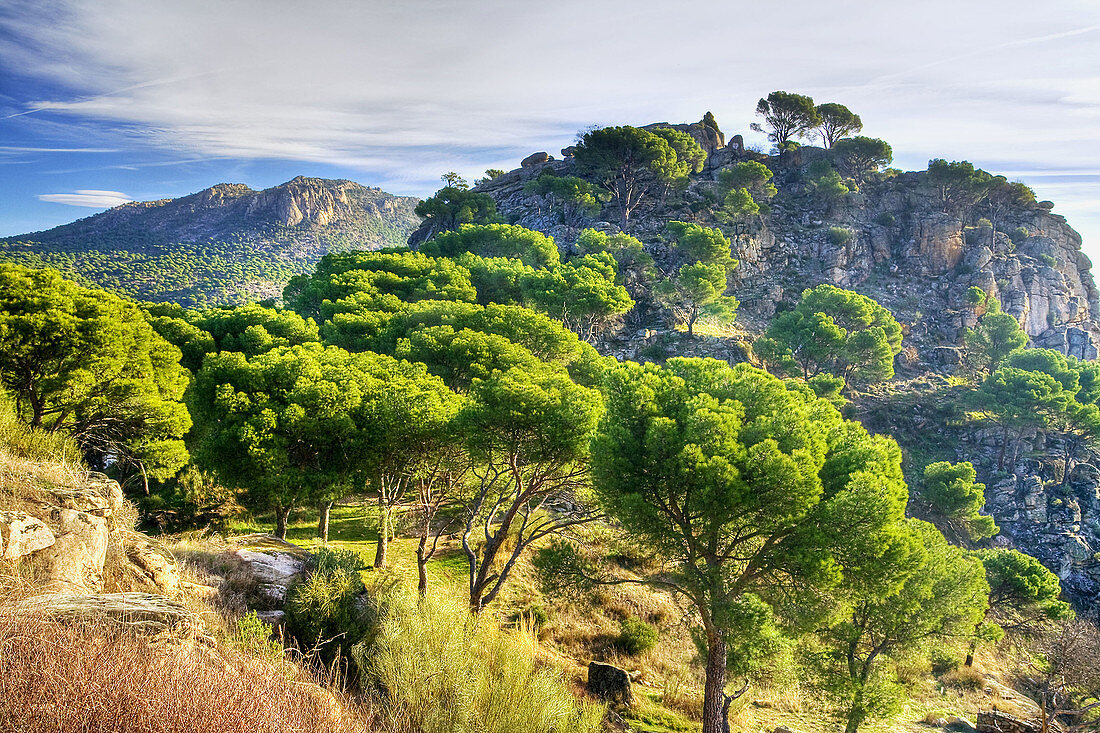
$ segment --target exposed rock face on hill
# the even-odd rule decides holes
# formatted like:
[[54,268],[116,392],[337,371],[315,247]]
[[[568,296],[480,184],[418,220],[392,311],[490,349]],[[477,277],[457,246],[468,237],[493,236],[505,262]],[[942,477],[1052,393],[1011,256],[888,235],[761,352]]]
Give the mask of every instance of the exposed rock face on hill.
[[[1049,201],[1013,212],[998,224],[998,231],[969,227],[957,217],[944,213],[924,173],[903,173],[863,188],[830,207],[816,203],[806,192],[806,168],[825,153],[820,148],[804,147],[797,156],[766,156],[725,146],[715,149],[704,171],[694,176],[683,197],[660,210],[653,204],[637,213],[630,232],[645,242],[660,266],[669,260],[663,234],[668,221],[676,219],[718,225],[710,214],[721,169],[746,159],[761,160],[773,170],[779,192],[769,214],[751,222],[728,227],[739,263],[731,291],[741,302],[739,320],[761,330],[783,304],[796,301],[803,289],[825,282],[860,291],[886,304],[908,329],[908,344],[918,348],[917,358],[929,358],[936,346],[956,346],[962,328],[972,325],[973,311],[964,306],[967,288],[977,285],[998,298],[1006,311],[1016,316],[1034,343],[1083,358],[1095,358],[1100,340],[1100,299],[1080,237],[1061,216],[1050,213]],[[586,225],[612,232],[620,229],[612,206],[581,226],[565,226],[540,197],[526,193],[523,186],[547,168],[562,176],[576,174],[568,158],[513,170],[477,187],[495,198],[500,211],[514,223],[551,234],[566,250]],[[664,325],[636,312],[631,326],[661,330]],[[835,226],[849,231],[849,240],[835,244],[829,229]],[[1026,228],[1028,236],[1016,244],[1003,232]]]
[[[796,301],[804,289],[827,282],[869,295],[890,308],[905,330],[904,351],[898,356],[898,382],[859,398],[853,409],[872,431],[892,433],[905,448],[911,486],[924,465],[934,460],[971,460],[988,486],[988,507],[1003,531],[993,542],[1014,546],[1039,558],[1062,578],[1064,587],[1079,603],[1090,604],[1100,598],[1100,455],[1079,463],[1067,478],[1059,458],[1060,448],[1035,435],[1022,449],[1016,464],[997,469],[1001,436],[956,424],[959,391],[948,379],[958,363],[963,329],[974,325],[978,316],[964,298],[972,285],[996,296],[1027,332],[1033,346],[1045,346],[1082,359],[1095,359],[1100,338],[1100,297],[1078,234],[1043,201],[1006,213],[995,228],[974,226],[983,213],[948,214],[924,172],[896,173],[827,205],[814,196],[807,172],[827,152],[810,146],[780,157],[746,151],[736,135],[728,146],[699,124],[672,126],[693,135],[710,154],[703,172],[694,175],[685,193],[661,208],[655,201],[636,210],[630,233],[641,239],[661,270],[670,273],[676,262],[664,238],[669,220],[695,221],[708,226],[720,225],[714,213],[720,170],[746,159],[767,164],[779,191],[766,215],[745,222],[723,225],[740,263],[729,289],[742,302],[736,320],[751,333],[761,333],[778,310]],[[477,190],[493,195],[502,214],[511,222],[549,233],[566,252],[585,226],[615,233],[621,228],[613,205],[592,219],[568,227],[546,201],[525,191],[525,184],[548,169],[558,175],[577,174],[568,148],[563,159],[530,164],[481,184]],[[739,338],[688,337],[670,330],[662,312],[636,290],[631,294],[640,301],[616,336],[599,345],[603,351],[627,358],[658,358],[662,355],[713,356],[731,361],[745,361],[752,348]]]
[[173,300],[187,304],[231,302],[251,297],[275,297],[289,276],[309,269],[327,251],[352,248],[371,249],[402,245],[421,219],[413,213],[418,199],[396,196],[349,181],[300,177],[258,192],[242,184],[221,184],[179,199],[129,203],[55,229],[0,240],[0,257],[30,264],[53,266],[100,285],[149,300]]

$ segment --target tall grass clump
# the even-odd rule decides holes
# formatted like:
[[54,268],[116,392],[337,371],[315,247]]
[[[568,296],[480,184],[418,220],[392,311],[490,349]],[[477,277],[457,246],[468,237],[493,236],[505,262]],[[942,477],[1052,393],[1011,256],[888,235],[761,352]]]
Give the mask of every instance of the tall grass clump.
[[374,637],[352,648],[364,680],[376,686],[392,724],[425,733],[594,733],[600,729],[604,707],[576,699],[558,671],[537,661],[531,636],[501,629],[492,617],[476,618],[458,598],[429,596],[421,600],[408,590],[396,588],[378,600],[379,617]]

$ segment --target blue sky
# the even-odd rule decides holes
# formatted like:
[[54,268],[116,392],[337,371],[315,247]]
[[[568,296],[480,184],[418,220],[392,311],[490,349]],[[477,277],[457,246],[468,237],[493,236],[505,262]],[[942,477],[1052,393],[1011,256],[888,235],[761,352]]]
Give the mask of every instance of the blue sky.
[[729,1],[473,0],[295,0],[5,0],[0,7],[0,236],[48,228],[126,201],[180,196],[225,181],[265,188],[299,175],[349,178],[399,194],[427,195],[438,187],[439,174],[453,168],[472,178],[488,167],[510,168],[536,149],[555,153],[587,125],[697,120],[709,108],[727,133],[749,134],[756,99],[777,88],[844,103],[863,116],[865,133],[891,142],[899,168],[923,168],[931,156],[970,160],[988,170],[1026,181],[1084,234],[1086,253],[1100,257],[1100,4],[1092,0],[998,0],[824,0],[773,3]]

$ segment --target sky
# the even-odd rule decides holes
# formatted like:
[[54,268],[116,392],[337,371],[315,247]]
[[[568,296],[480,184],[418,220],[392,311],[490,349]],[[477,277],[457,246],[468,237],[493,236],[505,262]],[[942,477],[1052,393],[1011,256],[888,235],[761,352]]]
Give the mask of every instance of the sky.
[[727,135],[742,133],[749,145],[765,141],[749,129],[757,99],[778,88],[848,105],[864,119],[864,134],[890,141],[898,168],[923,170],[930,158],[967,159],[988,171],[1026,182],[1083,234],[1085,253],[1100,257],[1100,2],[1093,0],[789,0],[782,3],[733,0],[294,0],[1,0],[0,5],[0,237],[44,229],[129,201],[182,196],[224,181],[264,188],[302,175],[355,180],[397,194],[429,196],[449,169],[474,179],[488,168],[512,169],[531,151],[557,152],[590,125],[697,121],[710,109]]

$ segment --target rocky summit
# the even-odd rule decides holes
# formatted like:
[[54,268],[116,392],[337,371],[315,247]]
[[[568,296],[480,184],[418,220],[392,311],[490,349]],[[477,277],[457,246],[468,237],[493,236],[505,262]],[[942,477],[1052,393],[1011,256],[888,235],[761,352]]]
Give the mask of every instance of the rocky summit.
[[[1085,606],[1100,599],[1100,456],[1079,464],[1066,476],[1060,440],[1040,433],[1024,436],[1022,449],[1004,470],[997,467],[1001,435],[959,423],[959,394],[954,377],[962,359],[964,329],[974,327],[982,310],[967,306],[968,291],[975,286],[996,298],[1029,335],[1029,346],[1049,348],[1080,359],[1096,359],[1100,342],[1100,301],[1089,258],[1081,251],[1081,237],[1048,201],[1023,202],[1003,210],[996,224],[950,210],[927,172],[886,171],[885,176],[825,201],[813,181],[815,164],[830,152],[810,145],[775,156],[745,149],[741,135],[727,136],[701,123],[677,125],[658,123],[643,128],[669,127],[690,134],[709,155],[681,194],[641,204],[632,217],[628,232],[641,240],[661,272],[671,273],[678,264],[665,229],[674,220],[725,227],[740,265],[732,274],[730,291],[740,302],[734,333],[688,338],[674,329],[648,292],[626,285],[637,302],[619,330],[597,343],[602,352],[624,358],[651,360],[677,355],[712,356],[732,361],[752,359],[750,343],[778,313],[793,306],[804,290],[826,282],[870,296],[890,309],[905,330],[904,347],[896,360],[897,379],[856,397],[848,408],[872,430],[893,435],[904,448],[909,485],[920,487],[919,469],[935,460],[972,461],[988,487],[987,505],[1001,529],[993,545],[1015,547],[1037,557],[1058,574],[1068,594]],[[480,183],[473,191],[489,194],[505,220],[552,235],[562,251],[571,252],[579,233],[588,227],[611,233],[623,231],[619,212],[609,203],[596,213],[565,216],[531,185],[540,175],[577,176],[572,146],[558,158],[542,153],[527,158],[521,167]],[[762,214],[731,224],[715,217],[722,173],[744,161],[757,161],[772,171],[777,193]]]
[[347,180],[300,177],[258,192],[242,184],[223,183],[181,198],[128,203],[61,227],[0,240],[0,259],[38,266],[51,266],[90,282],[142,299],[179,302],[185,305],[223,304],[278,296],[288,277],[308,269],[328,251],[344,249],[374,249],[402,245],[421,219],[413,213],[418,199],[397,196]]

